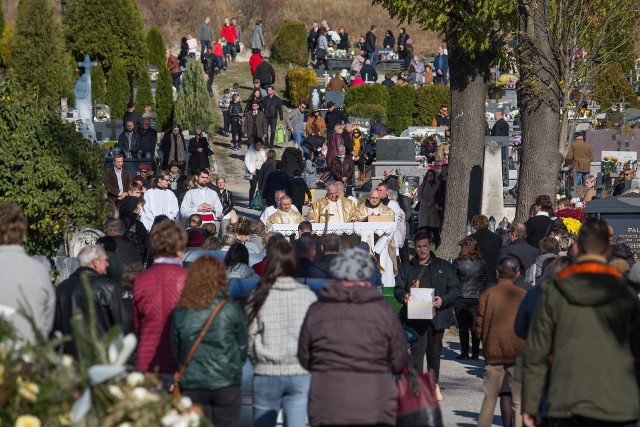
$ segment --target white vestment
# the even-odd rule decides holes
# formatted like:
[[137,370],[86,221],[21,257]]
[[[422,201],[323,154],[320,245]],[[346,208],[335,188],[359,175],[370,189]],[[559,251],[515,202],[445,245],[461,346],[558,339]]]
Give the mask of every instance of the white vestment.
[[[181,217],[186,220],[193,214],[214,214],[215,218],[221,219],[223,211],[223,207],[218,196],[217,192],[209,188],[206,187],[202,188],[192,189],[187,191],[183,199],[180,210]],[[214,206],[214,211],[200,212],[197,211],[198,205],[205,203]],[[205,220],[203,217],[203,223],[213,222],[213,220]]]
[[145,192],[144,195],[145,204],[142,210],[140,220],[148,231],[150,231],[156,216],[165,215],[172,220],[175,220],[179,212],[178,202],[176,197],[172,191],[168,189],[153,188]]

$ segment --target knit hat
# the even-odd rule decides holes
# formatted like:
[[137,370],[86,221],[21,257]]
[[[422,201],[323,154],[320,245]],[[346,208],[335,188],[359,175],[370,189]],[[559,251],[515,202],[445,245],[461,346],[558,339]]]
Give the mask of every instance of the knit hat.
[[362,249],[358,248],[343,250],[333,259],[330,265],[330,272],[333,277],[338,280],[361,281],[369,280],[372,277],[375,267],[369,253]]
[[135,196],[125,196],[122,200],[120,206],[120,212],[121,214],[127,212],[133,212],[137,207],[139,202],[139,198]]

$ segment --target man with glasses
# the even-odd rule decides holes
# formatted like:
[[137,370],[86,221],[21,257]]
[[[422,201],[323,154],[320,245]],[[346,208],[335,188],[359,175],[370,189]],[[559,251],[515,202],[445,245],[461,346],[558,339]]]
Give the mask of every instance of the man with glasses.
[[[354,203],[347,199],[340,197],[340,193],[336,183],[332,183],[327,184],[326,192],[326,196],[313,204],[307,215],[307,219],[311,222],[317,222],[322,223],[326,222],[333,223],[341,223],[358,221],[359,215]],[[321,215],[328,214],[328,217]]]
[[183,199],[180,211],[182,218],[189,218],[192,214],[196,214],[200,215],[202,219],[202,223],[212,223],[216,218],[221,219],[223,215],[223,207],[217,192],[207,187],[210,179],[210,175],[208,169],[200,169],[195,172],[196,182],[196,187],[186,192]]
[[432,121],[432,126],[437,127],[444,127],[446,132],[447,136],[450,136],[450,131],[451,121],[448,115],[448,107],[442,104],[440,107],[439,113],[435,115]]
[[[397,301],[403,305],[400,312],[404,325],[415,330],[418,335],[418,340],[410,345],[412,362],[420,375],[424,370],[425,353],[427,357],[427,370],[434,370],[436,382],[436,396],[439,400],[443,400],[438,384],[444,330],[456,322],[453,305],[460,293],[460,284],[455,271],[447,261],[436,257],[432,250],[430,233],[421,230],[414,237],[416,256],[409,262],[402,263],[395,281],[394,295]],[[408,319],[407,312],[407,305],[411,297],[411,288],[429,288],[434,289],[433,306],[435,310],[433,319]]]
[[150,231],[155,218],[160,215],[166,215],[170,220],[175,220],[179,212],[179,208],[178,201],[175,195],[169,188],[170,182],[170,177],[167,172],[163,171],[158,174],[155,187],[146,191],[144,195],[145,203],[141,213],[141,221],[147,230]]
[[620,175],[620,182],[614,187],[612,196],[618,196],[623,194],[628,188],[626,182],[630,182],[634,179],[635,175],[635,170],[626,168]]

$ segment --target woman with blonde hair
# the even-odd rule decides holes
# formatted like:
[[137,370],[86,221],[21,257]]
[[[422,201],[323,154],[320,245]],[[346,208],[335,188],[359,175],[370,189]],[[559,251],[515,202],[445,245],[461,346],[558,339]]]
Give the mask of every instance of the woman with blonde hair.
[[585,204],[590,201],[596,197],[596,189],[595,191],[596,177],[590,174],[584,177],[584,183],[583,187],[580,192],[580,198],[583,204]]
[[[215,425],[238,427],[242,400],[241,387],[242,370],[247,356],[247,331],[242,308],[229,300],[225,263],[212,256],[205,255],[200,257],[189,266],[184,288],[173,315],[172,330],[172,347],[174,357],[183,374],[180,380],[182,395],[189,397],[203,409],[205,417]],[[190,361],[186,359],[196,344],[197,346]],[[199,345],[195,343],[203,330],[204,336]],[[212,322],[207,326],[208,320],[212,317]]]
[[444,163],[448,163],[449,157],[449,144],[447,143],[443,143],[439,145],[436,155],[436,161],[440,161]]

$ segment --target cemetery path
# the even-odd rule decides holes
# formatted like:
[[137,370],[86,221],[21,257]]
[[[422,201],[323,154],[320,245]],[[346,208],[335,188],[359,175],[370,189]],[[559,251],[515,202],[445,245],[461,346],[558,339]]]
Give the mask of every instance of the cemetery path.
[[[246,139],[240,150],[236,151],[231,150],[231,137],[226,137],[216,132],[210,137],[218,174],[226,178],[226,187],[233,193],[236,210],[239,215],[255,219],[259,218],[260,212],[248,209],[249,202],[248,198],[249,182],[243,179],[245,169],[244,158],[247,148]],[[218,107],[218,102],[222,95],[225,88],[231,88],[234,82],[239,83],[241,99],[244,107],[244,102],[250,95],[253,81],[248,62],[229,62],[227,71],[216,77],[212,86],[213,92],[212,102],[217,123],[223,124],[222,112]],[[275,148],[277,159],[281,157],[283,148]]]

